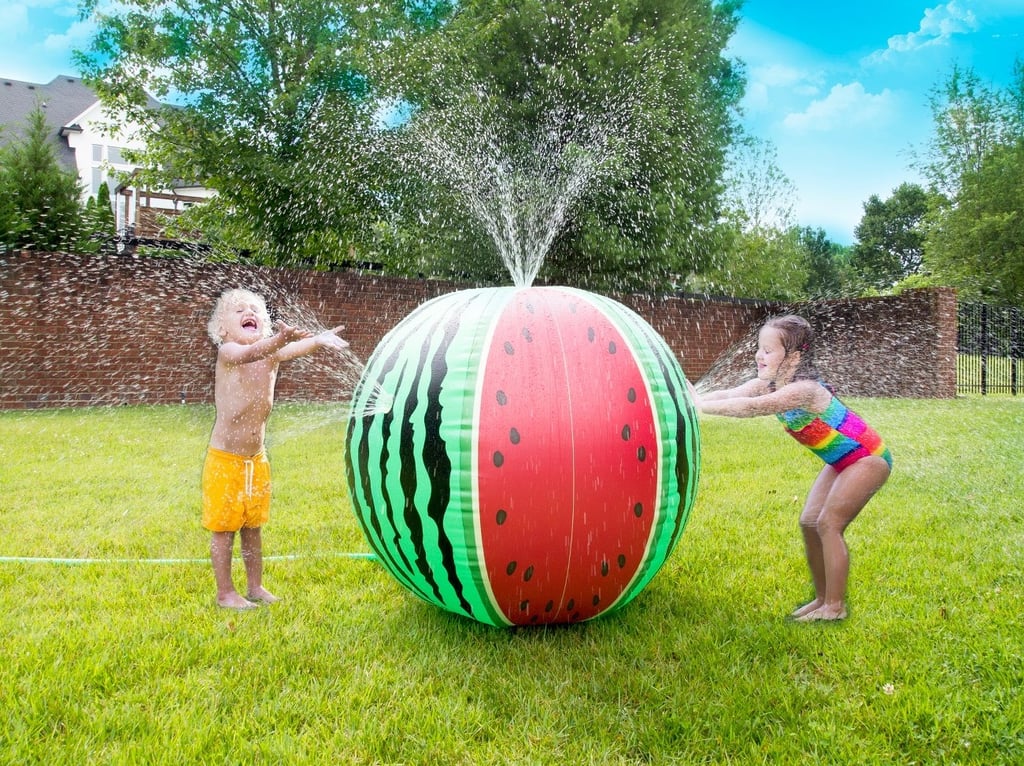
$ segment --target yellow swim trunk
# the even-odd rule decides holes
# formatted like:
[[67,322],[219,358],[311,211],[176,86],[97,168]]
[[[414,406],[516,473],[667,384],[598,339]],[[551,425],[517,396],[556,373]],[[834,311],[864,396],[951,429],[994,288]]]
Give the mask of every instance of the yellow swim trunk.
[[271,496],[270,465],[264,451],[249,457],[234,454],[210,447],[207,453],[202,476],[202,526],[213,532],[237,531],[244,527],[259,527],[268,522]]

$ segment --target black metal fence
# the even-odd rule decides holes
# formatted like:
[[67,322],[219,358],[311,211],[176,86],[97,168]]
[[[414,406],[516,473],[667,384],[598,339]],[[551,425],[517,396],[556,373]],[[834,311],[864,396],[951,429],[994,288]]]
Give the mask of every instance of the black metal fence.
[[958,308],[958,352],[957,393],[1006,394],[1017,395],[1021,387],[1022,358],[1024,358],[1024,312],[1016,308],[998,307],[985,304],[959,303]]

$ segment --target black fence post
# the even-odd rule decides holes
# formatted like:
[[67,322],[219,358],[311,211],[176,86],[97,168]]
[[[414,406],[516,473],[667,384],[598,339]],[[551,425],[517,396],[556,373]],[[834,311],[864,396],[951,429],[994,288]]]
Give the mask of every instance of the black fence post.
[[980,379],[981,395],[987,395],[987,366],[989,341],[988,332],[988,313],[986,304],[982,304],[980,312]]

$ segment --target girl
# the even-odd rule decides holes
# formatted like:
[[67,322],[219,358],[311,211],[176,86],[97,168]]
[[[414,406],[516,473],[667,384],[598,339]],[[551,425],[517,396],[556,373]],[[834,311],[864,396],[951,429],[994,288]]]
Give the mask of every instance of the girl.
[[842,533],[879,488],[887,481],[892,465],[891,454],[878,434],[840,401],[814,368],[812,351],[813,331],[808,322],[799,316],[789,315],[769,319],[760,330],[756,355],[757,377],[735,388],[699,395],[690,387],[698,408],[704,413],[742,418],[775,414],[787,432],[826,462],[811,488],[799,519],[816,598],[792,612],[791,617],[799,621],[840,620],[847,616],[845,597],[850,559]]

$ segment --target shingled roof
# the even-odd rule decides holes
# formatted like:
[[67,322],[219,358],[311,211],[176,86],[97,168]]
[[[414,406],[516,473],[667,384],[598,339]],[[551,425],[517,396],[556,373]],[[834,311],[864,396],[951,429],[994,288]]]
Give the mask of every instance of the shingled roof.
[[95,93],[87,87],[80,78],[62,75],[55,78],[47,85],[0,78],[0,125],[4,126],[0,134],[0,146],[22,137],[30,113],[39,105],[43,111],[57,157],[62,166],[77,172],[74,153],[60,134],[61,129],[71,123],[99,100]]

